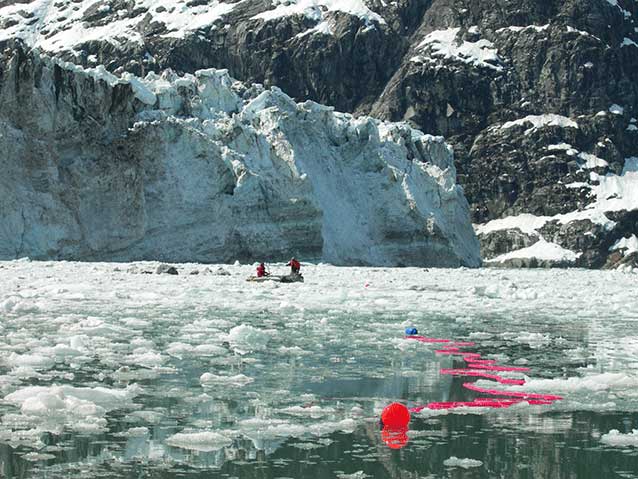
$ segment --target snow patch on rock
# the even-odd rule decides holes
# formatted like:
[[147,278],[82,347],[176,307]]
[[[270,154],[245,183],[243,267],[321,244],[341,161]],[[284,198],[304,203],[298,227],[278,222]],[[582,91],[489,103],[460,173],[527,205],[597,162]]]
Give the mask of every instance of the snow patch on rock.
[[582,253],[576,253],[570,250],[563,248],[556,244],[541,239],[531,246],[510,252],[485,261],[489,263],[501,263],[512,259],[529,258],[533,258],[545,261],[552,261],[560,263],[574,263]]
[[[237,4],[214,0],[208,1],[204,4],[177,0],[172,8],[165,6],[165,2],[158,0],[134,0],[129,12],[137,12],[137,16],[128,16],[127,11],[122,9],[123,15],[115,14],[110,16],[109,21],[103,22],[95,20],[87,22],[87,16],[95,15],[98,10],[94,8],[101,0],[38,0],[28,3],[18,3],[0,8],[0,18],[10,19],[16,24],[0,30],[0,41],[18,37],[32,47],[38,47],[46,51],[55,52],[73,49],[83,43],[91,41],[105,41],[116,47],[121,47],[124,42],[142,43],[140,25],[144,22],[164,24],[167,30],[162,36],[180,38],[196,30],[210,26],[234,9]],[[109,14],[110,9],[102,8],[98,13]]]
[[493,43],[486,39],[481,39],[475,42],[465,41],[457,41],[457,36],[461,28],[450,28],[445,30],[438,30],[431,33],[426,36],[416,49],[421,54],[411,59],[413,62],[436,61],[432,58],[441,58],[459,61],[477,67],[487,68],[499,71],[503,69],[498,52]]
[[517,126],[523,126],[531,123],[532,127],[525,132],[525,134],[531,133],[533,129],[541,128],[547,126],[557,126],[563,128],[574,128],[578,129],[579,127],[577,122],[561,115],[553,114],[544,114],[540,115],[530,115],[520,119],[504,123],[501,127],[503,129],[508,129]]
[[294,15],[302,15],[314,20],[321,21],[324,17],[324,12],[342,12],[359,18],[367,23],[376,22],[380,24],[386,24],[385,20],[378,14],[369,9],[363,0],[272,0],[273,9],[257,14],[253,18],[267,21],[271,21],[279,19],[283,17]]

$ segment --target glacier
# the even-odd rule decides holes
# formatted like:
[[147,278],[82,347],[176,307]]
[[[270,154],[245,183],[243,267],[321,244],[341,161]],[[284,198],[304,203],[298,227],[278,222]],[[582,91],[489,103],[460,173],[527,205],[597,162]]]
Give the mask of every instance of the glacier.
[[130,261],[145,260],[216,262],[280,260],[295,254],[309,260],[358,265],[479,266],[479,245],[469,219],[469,209],[461,187],[457,185],[452,150],[441,137],[428,136],[402,123],[384,123],[368,117],[354,117],[310,101],[298,104],[278,88],[243,84],[231,78],[225,70],[203,70],[181,76],[169,71],[140,78],[127,73],[117,77],[102,67],[86,69],[34,51],[25,51],[19,43],[3,52],[0,76],[0,164],[4,173],[0,181],[0,258],[15,258]]

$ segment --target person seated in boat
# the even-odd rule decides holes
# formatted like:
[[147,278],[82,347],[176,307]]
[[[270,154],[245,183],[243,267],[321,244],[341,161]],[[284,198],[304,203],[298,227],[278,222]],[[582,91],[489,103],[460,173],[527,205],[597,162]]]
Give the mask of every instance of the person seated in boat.
[[263,262],[259,264],[256,270],[258,279],[259,278],[266,277],[270,275],[270,273],[266,271],[266,268],[264,263]]
[[293,257],[287,265],[291,267],[291,274],[294,275],[299,275],[301,266],[300,262]]

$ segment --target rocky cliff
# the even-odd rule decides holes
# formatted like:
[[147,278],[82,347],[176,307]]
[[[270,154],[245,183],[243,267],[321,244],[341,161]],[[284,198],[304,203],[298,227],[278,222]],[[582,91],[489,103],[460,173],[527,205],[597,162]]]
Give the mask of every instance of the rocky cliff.
[[102,67],[88,69],[25,50],[18,44],[0,54],[0,223],[0,258],[21,257],[91,260],[243,261],[283,259],[292,255],[339,264],[477,266],[480,262],[479,247],[469,219],[468,204],[456,182],[451,148],[439,137],[427,136],[403,124],[384,123],[367,117],[356,118],[310,101],[298,104],[279,89],[248,86],[231,78],[225,70],[210,69],[179,76],[170,71],[140,78],[130,74],[115,76]]
[[526,265],[572,265],[595,267],[617,264],[632,254],[631,248],[616,248],[621,244],[630,244],[637,233],[633,158],[638,157],[638,83],[634,74],[638,69],[638,3],[634,0],[397,0],[189,0],[165,2],[154,0],[67,0],[30,2],[7,0],[0,2],[0,43],[17,37],[58,57],[86,67],[103,66],[119,75],[127,71],[139,75],[168,68],[187,74],[202,68],[226,68],[240,80],[278,86],[299,101],[310,99],[347,111],[393,121],[405,120],[424,131],[445,136],[454,148],[459,181],[465,189],[487,263]]

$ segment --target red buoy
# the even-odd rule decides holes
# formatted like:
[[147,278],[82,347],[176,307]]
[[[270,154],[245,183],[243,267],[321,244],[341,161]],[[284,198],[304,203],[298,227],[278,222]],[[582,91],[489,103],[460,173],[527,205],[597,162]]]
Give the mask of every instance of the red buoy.
[[410,413],[407,407],[399,403],[392,403],[384,408],[381,415],[381,420],[384,426],[394,429],[406,428],[410,420]]

